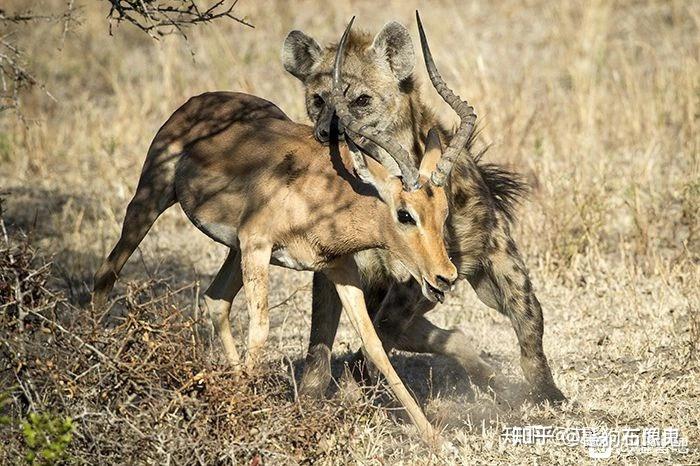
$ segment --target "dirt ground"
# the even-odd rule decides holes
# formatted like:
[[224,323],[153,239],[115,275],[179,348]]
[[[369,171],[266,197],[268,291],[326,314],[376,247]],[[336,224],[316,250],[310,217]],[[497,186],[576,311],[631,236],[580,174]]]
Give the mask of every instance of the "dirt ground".
[[[73,434],[66,451],[70,463],[85,464],[313,464],[582,464],[601,461],[612,464],[700,464],[700,41],[700,4],[692,1],[548,2],[411,1],[283,2],[242,0],[236,10],[257,26],[253,30],[231,22],[216,23],[188,32],[188,42],[174,36],[155,41],[126,24],[109,35],[105,7],[98,2],[81,2],[81,23],[72,26],[59,50],[61,26],[46,22],[15,30],[14,38],[26,52],[26,60],[56,100],[35,89],[22,94],[22,120],[13,111],[0,113],[0,193],[4,231],[0,231],[0,323],[0,411],[10,419],[1,429],[0,463],[20,463],[28,447],[20,424],[32,411],[72,418]],[[273,269],[271,290],[272,324],[265,365],[257,376],[235,382],[197,304],[226,252],[195,229],[176,206],[161,217],[126,267],[113,295],[114,305],[108,319],[91,313],[88,306],[92,275],[115,242],[148,145],[160,125],[187,97],[209,90],[239,90],[273,100],[295,120],[306,121],[301,85],[283,70],[279,56],[285,34],[296,27],[324,42],[337,40],[349,16],[357,15],[356,25],[373,32],[392,19],[406,24],[418,40],[412,13],[419,5],[438,65],[448,83],[475,106],[483,125],[478,144],[491,145],[485,158],[524,173],[533,191],[519,210],[515,237],[526,259],[545,317],[545,349],[558,385],[571,401],[562,407],[534,406],[525,399],[516,338],[507,319],[482,305],[466,282],[428,317],[440,326],[461,328],[512,385],[497,397],[470,385],[467,374],[453,361],[429,355],[394,353],[391,359],[400,375],[456,449],[438,457],[425,448],[380,387],[359,398],[353,387],[332,388],[325,402],[294,401],[310,328],[310,274]],[[684,451],[612,452],[611,458],[596,460],[584,445],[514,445],[500,437],[504,429],[537,425],[565,428],[638,429],[643,436],[675,428],[689,445]],[[336,377],[360,342],[344,318],[334,350]],[[247,322],[242,295],[235,300],[231,320],[240,342]],[[424,93],[447,120],[451,117],[426,86]],[[6,9],[22,9],[24,2],[11,0]],[[59,9],[59,0],[43,3]]]

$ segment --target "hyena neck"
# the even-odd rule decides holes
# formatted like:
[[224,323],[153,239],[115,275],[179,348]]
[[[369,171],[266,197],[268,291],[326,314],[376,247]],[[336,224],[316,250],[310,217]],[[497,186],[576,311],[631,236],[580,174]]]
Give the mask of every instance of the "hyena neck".
[[[396,118],[390,128],[388,128],[391,135],[397,141],[407,150],[411,153],[415,163],[419,164],[424,151],[424,144],[427,134],[431,127],[439,124],[435,115],[422,101],[419,90],[414,78],[410,78],[413,83],[409,86],[405,86],[401,89],[404,94],[404,108],[400,111],[396,112]],[[447,141],[443,137],[443,144]],[[439,128],[443,133],[443,127]]]
[[410,78],[410,85],[402,85],[401,90],[405,95],[405,106],[403,111],[399,112],[393,126],[392,136],[402,144],[406,149],[410,151],[416,163],[419,163],[424,152],[424,142],[430,129],[435,126],[439,130],[443,146],[448,144],[453,134],[452,130],[441,123],[435,112],[425,103],[421,93],[419,80],[415,76]]
[[[519,182],[510,173],[500,170],[492,170],[494,177],[480,167],[472,154],[470,141],[457,161],[447,194],[451,198],[452,214],[449,221],[450,250],[460,257],[461,267],[465,270],[471,269],[484,247],[488,247],[487,239],[498,230],[499,223],[496,219],[499,214],[499,210],[494,202],[491,191],[492,187],[500,183],[504,186],[503,195],[506,199],[503,210],[506,214],[509,210],[510,198],[517,198],[521,189]],[[448,145],[454,134],[454,130],[442,124],[434,111],[423,100],[419,90],[420,86],[416,82],[407,98],[407,118],[398,125],[393,134],[412,154],[417,162],[422,158],[427,133],[433,126],[438,128],[444,148]],[[499,226],[507,229],[501,233],[508,238],[507,221],[502,221]]]

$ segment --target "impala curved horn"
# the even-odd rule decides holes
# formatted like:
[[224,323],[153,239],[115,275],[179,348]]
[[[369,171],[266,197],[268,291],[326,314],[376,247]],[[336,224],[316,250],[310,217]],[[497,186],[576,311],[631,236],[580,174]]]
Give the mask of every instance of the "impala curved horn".
[[449,145],[444,152],[431,176],[431,182],[437,186],[443,186],[447,180],[457,158],[468,142],[474,129],[476,117],[473,107],[459,97],[448,87],[438,71],[429,48],[424,29],[418,11],[416,11],[416,17],[420,38],[422,51],[427,71],[431,81],[437,92],[448,105],[456,112],[460,119],[460,124]]
[[[345,100],[345,93],[342,87],[341,79],[343,62],[349,34],[355,17],[353,16],[342,36],[336,54],[333,72],[333,84],[331,94],[331,101],[340,122],[346,130],[363,137],[380,147],[389,154],[398,166],[402,176],[402,183],[405,190],[410,191],[419,187],[419,173],[406,150],[399,144],[390,140],[373,128],[360,125],[353,120]],[[356,166],[358,172],[364,172],[367,168],[363,159],[360,167]],[[356,164],[360,162],[361,158],[352,158]],[[386,159],[382,165],[388,166]]]

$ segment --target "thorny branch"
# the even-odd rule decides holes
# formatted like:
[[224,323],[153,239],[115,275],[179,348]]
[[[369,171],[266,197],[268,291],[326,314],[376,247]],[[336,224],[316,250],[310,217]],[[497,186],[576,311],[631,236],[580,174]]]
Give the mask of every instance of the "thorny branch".
[[[108,19],[110,35],[112,31],[112,26],[124,22],[134,25],[155,39],[170,34],[178,34],[187,40],[185,31],[188,27],[224,19],[232,20],[249,27],[254,27],[247,20],[234,14],[238,0],[217,0],[209,6],[200,7],[195,0],[100,0],[109,5]],[[8,12],[0,7],[0,112],[11,109],[18,110],[20,106],[20,95],[23,90],[33,87],[37,87],[44,91],[49,98],[55,100],[46,87],[31,71],[26,62],[25,56],[14,40],[17,27],[25,27],[28,23],[45,22],[62,24],[62,45],[72,25],[78,23],[78,16],[73,0],[67,0],[64,10],[56,13],[29,10],[18,12]]]
[[22,89],[37,86],[43,90],[49,98],[55,101],[55,99],[42,83],[26,68],[23,62],[23,55],[21,51],[8,40],[8,36],[0,36],[0,112],[10,109],[17,109],[19,106],[19,94]]
[[0,8],[0,22],[19,23],[42,21],[52,22],[63,21],[67,21],[69,22],[74,20],[73,15],[74,11],[73,6],[73,1],[71,0],[67,5],[66,10],[58,14],[38,14],[31,11],[31,10],[20,13],[9,14],[4,10]]
[[41,82],[30,72],[25,63],[24,55],[18,46],[13,43],[14,30],[8,30],[11,25],[25,24],[32,22],[63,22],[63,41],[71,23],[76,22],[74,4],[74,0],[67,2],[66,10],[58,14],[40,14],[29,11],[10,14],[0,8],[0,113],[9,109],[18,109],[20,90],[36,86],[43,90],[49,98],[55,101],[55,99]]
[[249,27],[255,27],[244,18],[234,15],[233,11],[239,0],[218,0],[210,6],[205,8],[200,8],[194,0],[108,0],[111,5],[108,17],[110,21],[110,34],[112,30],[112,21],[120,22],[125,21],[134,25],[155,38],[161,36],[176,33],[187,39],[184,29],[190,26],[222,19],[230,19]]

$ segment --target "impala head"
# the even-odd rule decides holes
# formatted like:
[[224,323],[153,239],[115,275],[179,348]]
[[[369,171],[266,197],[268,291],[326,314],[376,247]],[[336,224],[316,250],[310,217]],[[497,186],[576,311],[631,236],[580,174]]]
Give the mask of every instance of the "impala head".
[[[421,285],[424,296],[432,301],[443,301],[445,292],[449,290],[457,277],[457,270],[448,257],[444,240],[444,229],[449,210],[449,206],[444,186],[435,185],[430,179],[443,153],[437,129],[429,132],[426,148],[426,154],[419,169],[417,182],[410,190],[405,184],[406,177],[394,175],[395,169],[389,169],[365,154],[371,153],[373,144],[361,135],[353,133],[346,138],[350,150],[357,175],[365,182],[374,186],[379,196],[388,207],[392,224],[385,227],[383,231],[387,236],[387,247],[401,262],[411,274]],[[362,145],[362,149],[355,144],[356,139]]]
[[460,117],[460,125],[449,147],[443,153],[437,130],[433,129],[428,134],[425,151],[420,167],[416,168],[410,156],[401,145],[386,137],[379,131],[356,120],[351,110],[352,98],[347,96],[347,87],[342,79],[344,53],[354,18],[348,25],[339,44],[334,63],[332,78],[332,86],[327,105],[333,109],[344,129],[356,172],[362,180],[373,185],[392,213],[394,227],[392,231],[390,249],[399,258],[416,280],[421,283],[424,296],[433,301],[442,300],[444,293],[457,278],[457,270],[448,257],[444,240],[444,226],[449,211],[445,185],[456,158],[463,148],[472,132],[476,117],[472,108],[452,93],[436,71],[419,18],[419,26],[426,63],[432,81],[441,96],[453,107]]
[[[412,72],[415,65],[415,55],[412,40],[406,27],[396,22],[389,22],[374,38],[364,33],[352,33],[347,40],[342,81],[346,86],[349,111],[358,123],[392,133],[394,128],[404,122],[409,114],[410,94],[413,90]],[[323,143],[328,143],[333,109],[328,104],[332,87],[332,72],[338,45],[322,48],[314,39],[300,31],[293,31],[288,34],[283,47],[282,56],[285,69],[303,82],[305,88],[307,112],[315,127],[316,138]]]

